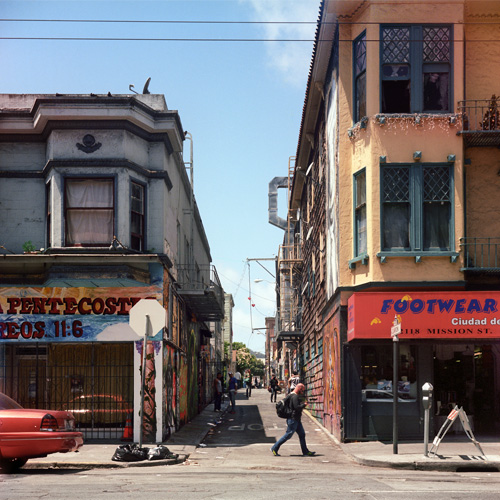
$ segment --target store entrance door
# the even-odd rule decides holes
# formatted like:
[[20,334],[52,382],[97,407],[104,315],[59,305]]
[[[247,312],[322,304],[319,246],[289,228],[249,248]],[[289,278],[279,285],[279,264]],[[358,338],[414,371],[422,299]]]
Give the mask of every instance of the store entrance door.
[[[436,413],[435,424],[439,427],[454,406],[463,407],[469,418],[472,429],[475,433],[489,434],[494,432],[499,425],[499,404],[495,396],[497,388],[497,374],[494,367],[499,365],[499,354],[494,345],[453,344],[435,345],[435,362],[434,366],[435,378],[434,382],[436,406]],[[458,425],[451,431],[462,432]]]

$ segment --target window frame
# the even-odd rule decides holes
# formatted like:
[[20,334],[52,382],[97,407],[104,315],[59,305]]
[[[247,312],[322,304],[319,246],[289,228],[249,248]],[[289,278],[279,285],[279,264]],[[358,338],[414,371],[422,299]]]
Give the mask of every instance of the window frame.
[[[418,24],[396,23],[380,24],[380,54],[379,58],[380,106],[381,113],[386,114],[411,114],[418,113],[441,114],[452,113],[454,100],[453,93],[453,85],[454,77],[453,73],[454,65],[453,61],[454,59],[453,47],[454,43],[454,32],[452,24],[440,23],[422,23]],[[398,77],[384,77],[383,66],[390,63],[384,63],[384,30],[393,28],[409,28],[409,60],[408,64],[409,68],[410,90],[410,108],[408,112],[389,112],[383,110],[383,81],[398,80],[403,79]],[[424,70],[434,66],[438,73],[446,67],[448,75],[448,102],[447,109],[437,110],[424,110],[424,74],[429,72]],[[449,62],[424,62],[423,57],[424,48],[423,31],[424,28],[445,28],[449,29]],[[406,64],[402,62],[395,62],[392,64]]]
[[52,196],[52,179],[45,183],[45,192],[46,200],[45,198],[46,214],[46,248],[52,248],[52,223],[53,225],[52,219],[53,215]]
[[[454,191],[455,184],[454,177],[454,164],[446,163],[393,163],[380,165],[380,245],[381,251],[376,255],[380,257],[395,256],[416,256],[418,261],[422,255],[435,256],[450,256],[457,257],[458,253],[453,251],[455,238],[455,226]],[[400,247],[384,248],[384,226],[385,222],[384,207],[384,171],[388,169],[405,167],[409,169],[409,198],[408,202],[410,206],[409,237],[409,248]],[[448,249],[442,249],[434,247],[424,248],[425,227],[424,210],[425,203],[423,177],[425,168],[437,168],[435,167],[447,168],[449,175],[449,204],[450,208],[448,226]]]
[[[364,99],[364,107],[366,112],[367,98],[367,83],[366,79],[367,75],[366,67],[367,63],[367,50],[366,29],[361,34],[357,36],[353,42],[353,50],[352,54],[353,60],[352,64],[353,68],[353,117],[354,124],[358,122],[367,114],[360,116],[360,112],[361,106],[358,105],[359,97],[358,81],[364,77],[365,86]],[[358,73],[358,57],[359,55],[358,48],[364,40],[364,66]]]
[[102,181],[107,180],[113,182],[112,193],[112,206],[105,209],[111,209],[113,218],[112,225],[112,235],[116,234],[117,195],[116,191],[117,187],[117,181],[116,176],[111,175],[75,175],[73,176],[64,176],[63,181],[63,196],[64,218],[64,247],[77,248],[87,248],[91,247],[100,248],[108,247],[113,242],[105,243],[90,243],[68,244],[68,209],[70,212],[72,208],[68,208],[66,190],[68,181],[91,180],[97,180]]
[[[147,184],[131,178],[130,181],[130,248],[135,251],[144,252],[146,249],[146,225],[147,189]],[[139,186],[142,190],[142,206],[143,214],[139,214],[142,220],[142,235],[137,234],[132,231],[133,224],[132,223],[133,214],[138,212],[134,211],[132,202],[133,198],[133,185]],[[133,247],[133,237],[139,238],[142,247],[138,249]]]
[[[353,174],[353,199],[354,221],[354,257],[358,257],[367,254],[367,243],[368,229],[367,225],[368,217],[367,210],[366,193],[366,166],[364,168]],[[357,215],[362,211],[363,207],[366,211],[364,216],[365,224],[366,242],[365,240],[366,248],[361,252],[360,243],[360,220]],[[364,177],[364,202],[360,203],[358,199],[358,183],[361,177]]]

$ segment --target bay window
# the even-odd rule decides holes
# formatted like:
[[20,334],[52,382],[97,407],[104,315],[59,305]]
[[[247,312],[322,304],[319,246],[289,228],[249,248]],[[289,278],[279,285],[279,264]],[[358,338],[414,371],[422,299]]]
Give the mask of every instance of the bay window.
[[400,26],[381,26],[381,113],[398,113],[447,112],[451,110],[451,96],[452,30],[450,26],[416,25],[404,25]]
[[382,235],[382,251],[451,251],[453,236],[452,209],[452,166],[445,164],[399,164],[395,165],[381,165]]

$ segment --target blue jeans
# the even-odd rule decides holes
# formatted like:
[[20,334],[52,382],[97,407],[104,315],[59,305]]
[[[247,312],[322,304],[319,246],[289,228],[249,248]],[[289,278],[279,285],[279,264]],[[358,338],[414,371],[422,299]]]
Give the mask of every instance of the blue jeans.
[[305,435],[305,431],[302,424],[300,420],[297,420],[289,418],[287,421],[287,429],[284,435],[276,442],[272,448],[272,450],[278,452],[278,451],[282,444],[289,440],[293,435],[296,432],[299,438],[302,454],[306,454],[309,451],[306,444]]
[[229,397],[232,407],[232,411],[235,411],[235,391],[233,390],[229,390],[228,395],[229,393]]

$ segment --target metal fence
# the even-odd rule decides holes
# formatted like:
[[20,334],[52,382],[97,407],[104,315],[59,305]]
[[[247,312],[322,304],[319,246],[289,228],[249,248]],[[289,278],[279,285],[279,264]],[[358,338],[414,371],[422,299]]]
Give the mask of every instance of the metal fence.
[[75,417],[77,428],[83,432],[85,439],[114,440],[121,438],[128,418],[130,423],[133,410],[133,344],[96,343],[82,344],[25,344],[21,345],[15,344],[5,344],[0,346],[0,390],[13,398],[26,408],[62,409],[71,411]]

